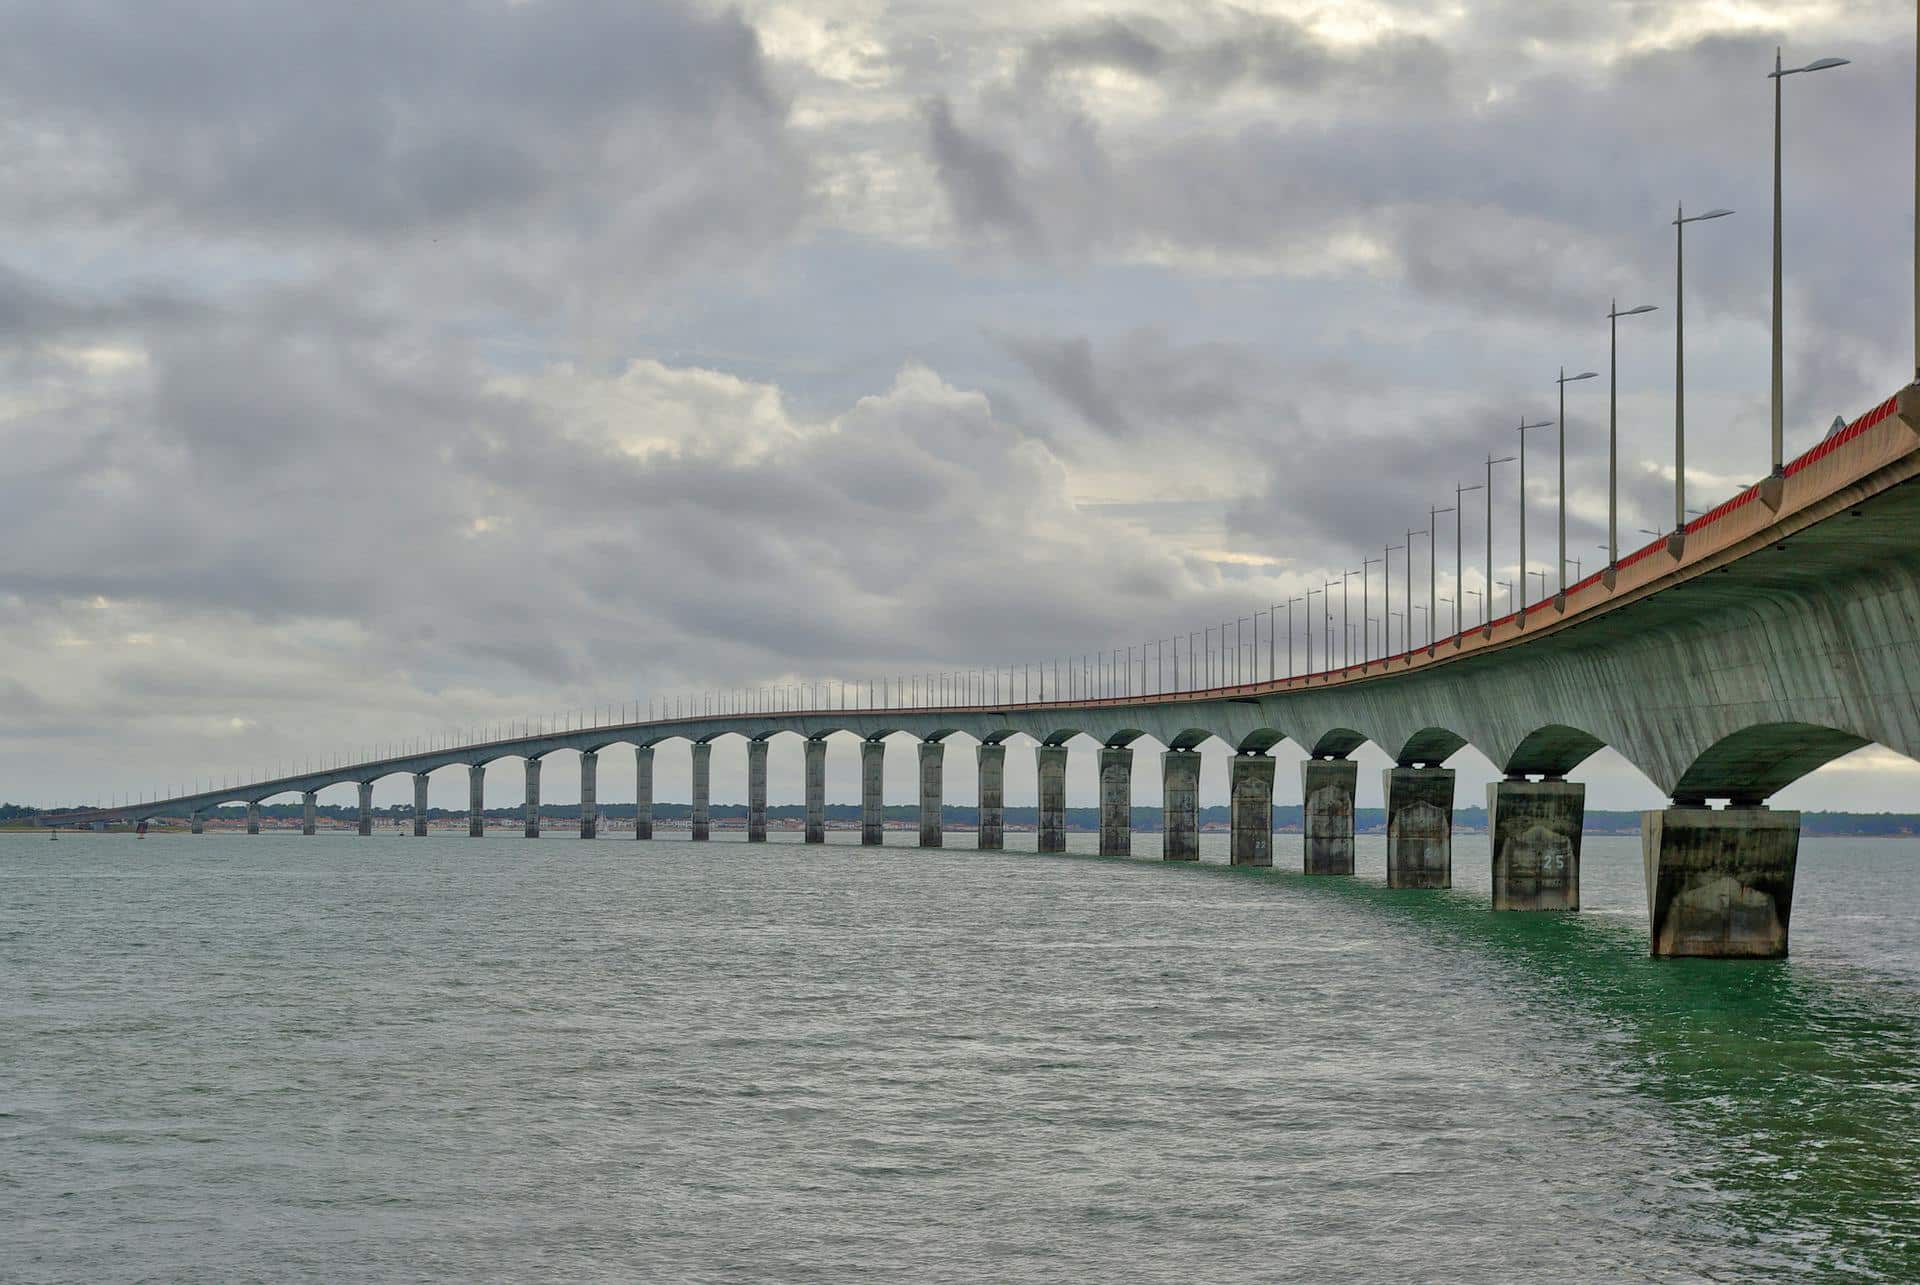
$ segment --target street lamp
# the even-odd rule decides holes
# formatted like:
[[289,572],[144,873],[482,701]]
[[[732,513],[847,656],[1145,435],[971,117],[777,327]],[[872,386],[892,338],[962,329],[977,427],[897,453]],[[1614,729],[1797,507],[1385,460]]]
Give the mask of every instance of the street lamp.
[[1462,591],[1463,581],[1463,548],[1462,511],[1464,494],[1483,489],[1481,483],[1465,486],[1456,483],[1456,505],[1454,509],[1456,520],[1456,595],[1454,617],[1454,645],[1459,648],[1462,629],[1460,598],[1464,596]]
[[[1382,641],[1382,654],[1383,664],[1391,654],[1390,622],[1392,616],[1396,614],[1391,609],[1391,564],[1390,553],[1397,550],[1406,551],[1411,545],[1387,545],[1383,551],[1383,608],[1387,614],[1383,618]],[[1410,580],[1410,561],[1408,572]]]
[[1609,429],[1609,503],[1608,588],[1612,588],[1613,574],[1617,559],[1617,323],[1620,317],[1641,315],[1658,310],[1652,305],[1642,305],[1623,311],[1617,308],[1617,299],[1610,303],[1610,406]]
[[1566,583],[1565,568],[1567,558],[1566,539],[1565,418],[1565,387],[1567,383],[1580,381],[1597,377],[1597,373],[1589,370],[1569,377],[1562,366],[1557,380],[1559,391],[1559,424],[1558,428],[1559,480],[1558,524],[1560,565],[1557,574],[1559,589],[1555,602],[1556,608],[1564,608]]
[[1491,587],[1493,583],[1492,482],[1492,469],[1494,465],[1515,461],[1517,457],[1513,456],[1495,458],[1488,454],[1485,488],[1486,514],[1486,582],[1489,587],[1485,601],[1485,633],[1490,637],[1492,601]]
[[1676,338],[1675,441],[1676,474],[1675,483],[1675,524],[1670,540],[1670,550],[1676,558],[1683,548],[1685,520],[1684,425],[1684,229],[1688,224],[1722,218],[1734,213],[1731,209],[1717,208],[1696,216],[1685,216],[1683,206],[1678,206],[1674,225],[1676,229]]
[[1776,68],[1768,77],[1775,81],[1775,104],[1773,211],[1771,442],[1772,452],[1771,487],[1762,490],[1772,489],[1771,506],[1778,508],[1781,482],[1784,478],[1783,436],[1784,362],[1783,309],[1782,196],[1782,85],[1786,76],[1824,70],[1849,64],[1847,59],[1823,58],[1804,66],[1790,69],[1782,68],[1781,51],[1776,47]]
[[1364,559],[1361,571],[1363,582],[1363,600],[1362,605],[1363,627],[1361,654],[1363,670],[1370,661],[1370,633],[1367,627],[1368,618],[1367,613],[1370,609],[1370,578],[1367,569],[1373,564],[1382,564],[1384,573],[1385,561],[1384,556],[1382,560]]
[[1431,527],[1426,530],[1408,530],[1406,535],[1407,565],[1407,577],[1405,591],[1406,614],[1403,623],[1403,652],[1410,658],[1412,653],[1411,634],[1411,626],[1414,610],[1412,599],[1412,571],[1413,541],[1416,536],[1430,538]]
[[1509,597],[1509,615],[1513,614],[1514,606],[1513,582],[1498,582],[1499,586],[1507,590]]
[[1553,426],[1553,421],[1527,423],[1524,418],[1518,428],[1520,437],[1519,462],[1519,504],[1520,512],[1519,535],[1519,563],[1521,571],[1521,593],[1522,601],[1519,614],[1519,624],[1524,628],[1526,586],[1525,579],[1527,563],[1526,544],[1527,529],[1526,514],[1526,477],[1525,468],[1527,431]]
[[1430,534],[1437,529],[1435,521],[1439,515],[1455,510],[1451,508],[1439,508],[1430,506],[1429,542],[1430,554],[1429,603],[1427,616],[1428,630],[1427,648],[1429,656],[1434,654],[1436,643],[1435,634],[1437,630],[1436,579],[1437,540]]

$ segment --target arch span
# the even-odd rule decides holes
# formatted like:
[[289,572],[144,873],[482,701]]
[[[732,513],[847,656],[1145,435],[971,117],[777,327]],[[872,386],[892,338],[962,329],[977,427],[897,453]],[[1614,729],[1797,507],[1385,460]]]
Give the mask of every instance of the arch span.
[[1721,739],[1700,754],[1676,783],[1671,795],[1677,802],[1688,803],[1724,798],[1739,804],[1757,804],[1801,777],[1835,759],[1871,743],[1870,739],[1849,731],[1806,723],[1767,723],[1749,727]]
[[1606,745],[1601,739],[1581,729],[1562,724],[1553,724],[1536,729],[1527,735],[1500,766],[1508,776],[1540,775],[1555,778],[1562,777]]
[[1287,738],[1285,733],[1274,727],[1260,727],[1247,732],[1235,746],[1236,752],[1246,754],[1263,754],[1268,752]]
[[1468,743],[1466,738],[1446,728],[1436,726],[1424,728],[1410,736],[1394,757],[1397,765],[1405,767],[1418,764],[1436,768]]
[[1346,758],[1371,739],[1354,728],[1336,727],[1323,732],[1314,741],[1309,751],[1312,758]]

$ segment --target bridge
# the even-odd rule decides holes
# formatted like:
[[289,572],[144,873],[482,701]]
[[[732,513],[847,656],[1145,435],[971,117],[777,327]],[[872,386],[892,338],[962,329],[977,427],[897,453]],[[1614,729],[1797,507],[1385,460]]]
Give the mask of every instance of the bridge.
[[1389,885],[1415,889],[1451,885],[1455,773],[1444,763],[1467,744],[1481,749],[1505,776],[1487,788],[1494,910],[1578,910],[1584,787],[1565,776],[1603,745],[1617,750],[1669,795],[1672,806],[1643,814],[1642,840],[1653,954],[1777,958],[1787,953],[1800,815],[1767,807],[1767,799],[1809,771],[1870,742],[1920,757],[1920,385],[1906,388],[1757,485],[1550,598],[1423,646],[1304,673],[1235,674],[1229,661],[1132,654],[1062,694],[1058,675],[983,670],[958,700],[935,704],[888,689],[841,689],[835,708],[794,708],[776,693],[742,697],[720,711],[554,729],[429,749],[172,798],[45,816],[53,826],[185,816],[197,834],[209,809],[244,802],[255,834],[263,801],[295,793],[305,798],[304,833],[314,833],[317,792],[347,782],[359,786],[359,834],[371,834],[373,784],[395,773],[414,777],[416,834],[424,834],[429,775],[463,765],[471,776],[470,834],[483,835],[483,779],[489,764],[516,757],[525,764],[526,834],[538,835],[541,761],[558,752],[581,756],[581,837],[595,837],[598,755],[617,745],[635,750],[638,839],[651,838],[653,757],[660,744],[685,740],[692,750],[692,840],[708,838],[710,757],[718,740],[740,737],[748,760],[748,841],[765,841],[768,742],[789,733],[803,742],[807,843],[824,843],[826,737],[845,732],[860,737],[863,843],[881,842],[883,738],[903,732],[919,739],[920,843],[939,847],[945,750],[959,736],[977,744],[981,849],[1002,847],[1005,742],[1018,734],[1037,741],[1040,852],[1063,852],[1067,742],[1083,734],[1099,744],[1100,852],[1129,852],[1135,741],[1160,743],[1166,860],[1197,860],[1200,745],[1216,737],[1231,748],[1231,861],[1271,867],[1276,744],[1303,747],[1304,872],[1318,876],[1353,873],[1355,750],[1370,741],[1394,759],[1385,776]]

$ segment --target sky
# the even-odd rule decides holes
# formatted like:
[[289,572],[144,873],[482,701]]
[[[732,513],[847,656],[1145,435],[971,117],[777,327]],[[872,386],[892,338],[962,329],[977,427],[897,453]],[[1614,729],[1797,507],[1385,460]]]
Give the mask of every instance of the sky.
[[[0,798],[49,805],[111,800],[481,726],[699,691],[1004,665],[1143,643],[1283,603],[1378,554],[1513,447],[1521,418],[1555,419],[1558,371],[1606,368],[1608,304],[1659,306],[1620,325],[1622,540],[1671,524],[1674,208],[1736,210],[1688,233],[1688,495],[1703,509],[1766,472],[1772,51],[1852,65],[1786,82],[1787,450],[1874,406],[1909,377],[1914,49],[1912,5],[1880,0],[1258,0],[1241,3],[581,0],[0,0]],[[1606,537],[1605,378],[1568,389],[1568,545],[1591,571]],[[1778,805],[1884,811],[1920,807],[1920,766],[1870,747],[1790,787]],[[1581,768],[1591,807],[1660,807],[1655,788],[1607,751]],[[1529,460],[1529,566],[1552,577],[1554,479]],[[1519,493],[1510,464],[1496,474],[1496,582],[1514,580]],[[774,742],[772,799],[799,800],[800,747]],[[715,800],[743,798],[744,751],[715,753]],[[829,797],[858,798],[852,741],[830,751]],[[686,754],[659,754],[657,798],[686,797]],[[948,753],[948,801],[973,801],[972,753]],[[889,754],[888,800],[914,798],[912,752]],[[1014,746],[1007,800],[1032,802],[1031,750]],[[1093,753],[1073,754],[1069,803],[1095,801]],[[1471,748],[1455,758],[1466,803],[1493,769]],[[578,797],[566,754],[546,766],[545,798]],[[503,762],[489,774],[490,805],[519,798],[519,771]],[[465,807],[465,773],[435,776],[434,805]],[[609,761],[599,797],[632,800],[632,770]],[[1202,802],[1226,800],[1224,753],[1210,755]],[[1135,801],[1158,803],[1158,772],[1140,757]],[[1277,801],[1298,802],[1298,773],[1283,763]],[[1467,549],[1487,537],[1469,501]]]

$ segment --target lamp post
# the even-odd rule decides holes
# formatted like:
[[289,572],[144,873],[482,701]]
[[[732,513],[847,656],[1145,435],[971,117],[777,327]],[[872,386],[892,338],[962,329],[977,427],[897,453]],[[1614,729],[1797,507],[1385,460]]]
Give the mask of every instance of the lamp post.
[[1722,218],[1732,214],[1731,209],[1717,208],[1696,216],[1685,216],[1683,206],[1678,206],[1674,223],[1676,232],[1676,356],[1675,411],[1675,521],[1669,549],[1678,558],[1684,543],[1685,507],[1684,406],[1684,229],[1688,224]]
[[1454,509],[1456,520],[1456,569],[1454,615],[1454,644],[1458,648],[1463,625],[1461,617],[1463,592],[1463,495],[1482,488],[1481,484],[1463,486],[1456,483],[1456,505]]
[[1559,459],[1559,493],[1558,502],[1559,568],[1556,577],[1559,588],[1555,601],[1556,609],[1563,609],[1565,600],[1565,567],[1567,559],[1566,541],[1565,412],[1565,386],[1569,383],[1597,377],[1597,372],[1588,371],[1568,376],[1562,366],[1558,377],[1559,399],[1558,451]]
[[1490,636],[1491,625],[1493,572],[1492,493],[1492,469],[1494,465],[1515,461],[1517,457],[1513,456],[1495,458],[1488,454],[1485,488],[1486,514],[1486,581],[1488,588],[1485,600],[1485,633]]
[[1350,667],[1351,661],[1352,643],[1350,621],[1350,577],[1361,575],[1362,571],[1349,571],[1342,574],[1341,584],[1343,591],[1343,608],[1342,623],[1343,627],[1342,670]]
[[1303,625],[1303,631],[1305,638],[1305,653],[1306,671],[1309,676],[1313,673],[1313,666],[1311,644],[1311,601],[1313,594],[1319,590],[1309,588],[1304,595],[1305,619]]
[[1608,587],[1612,588],[1612,580],[1617,558],[1617,322],[1622,317],[1646,314],[1658,310],[1652,305],[1640,305],[1623,311],[1617,308],[1617,299],[1610,302],[1610,373],[1609,440],[1609,502]]
[[1500,587],[1506,589],[1509,595],[1509,615],[1511,615],[1514,609],[1513,582],[1498,582]]
[[1383,618],[1382,641],[1382,656],[1384,664],[1391,652],[1390,623],[1392,615],[1398,614],[1391,611],[1391,583],[1390,572],[1391,568],[1390,555],[1392,551],[1408,549],[1408,545],[1388,545],[1383,551],[1383,608],[1386,613]]
[[1403,651],[1410,657],[1413,649],[1411,641],[1411,624],[1414,610],[1412,598],[1412,571],[1413,541],[1416,536],[1430,538],[1431,525],[1427,530],[1408,530],[1406,534],[1407,572],[1405,591],[1405,603],[1406,609],[1403,621]]
[[1293,677],[1295,673],[1293,645],[1294,632],[1293,623],[1293,607],[1294,603],[1303,601],[1298,598],[1290,598],[1287,603],[1289,618],[1289,645],[1288,650],[1289,678]]
[[1371,565],[1382,564],[1384,573],[1384,558],[1379,560],[1364,558],[1361,572],[1363,583],[1362,610],[1363,624],[1361,654],[1363,669],[1370,661],[1370,634],[1367,627],[1368,618],[1367,613],[1370,609],[1370,581],[1368,569]]
[[[1437,555],[1437,538],[1429,534],[1430,559],[1428,626],[1427,654],[1432,655],[1436,649],[1437,615],[1436,597]],[[1441,508],[1430,506],[1430,516],[1429,533],[1436,530],[1436,520],[1439,515],[1454,511],[1453,507]]]
[[1344,580],[1326,582],[1322,593],[1323,603],[1323,637],[1324,663],[1327,673],[1331,674],[1334,667],[1333,654],[1331,644],[1331,606],[1330,589],[1336,583],[1344,585]]
[[1526,572],[1527,562],[1526,542],[1527,534],[1526,507],[1526,431],[1553,426],[1552,420],[1529,424],[1524,418],[1518,428],[1520,438],[1519,459],[1519,563],[1521,574],[1521,604],[1519,610],[1519,622],[1522,628],[1525,623]]
[[1769,477],[1773,480],[1772,493],[1770,503],[1777,508],[1779,502],[1780,480],[1784,480],[1783,434],[1784,376],[1782,210],[1782,86],[1786,76],[1829,69],[1849,64],[1847,59],[1823,58],[1801,67],[1787,69],[1782,66],[1781,51],[1776,47],[1776,67],[1769,77],[1775,81],[1775,103],[1773,209],[1771,423],[1772,468]]

